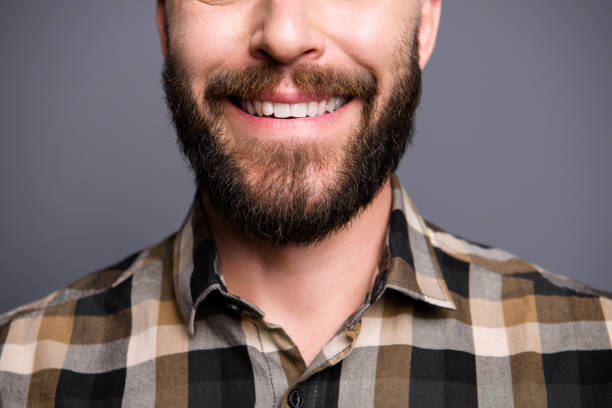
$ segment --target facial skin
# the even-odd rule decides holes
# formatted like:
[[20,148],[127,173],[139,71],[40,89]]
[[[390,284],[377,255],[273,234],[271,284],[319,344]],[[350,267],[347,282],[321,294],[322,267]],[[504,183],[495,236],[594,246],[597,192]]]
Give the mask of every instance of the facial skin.
[[[430,54],[435,35],[440,2],[383,0],[378,2],[362,1],[231,0],[201,1],[175,0],[166,4],[158,2],[158,19],[166,61],[164,80],[169,103],[182,147],[194,170],[199,186],[212,206],[252,238],[273,244],[308,244],[324,238],[345,224],[371,201],[397,165],[412,131],[412,114],[416,106],[420,89],[420,69]],[[251,115],[238,107],[253,111],[252,101],[279,103],[310,103],[310,117],[284,119]],[[342,98],[336,112],[319,115],[326,100],[336,96]],[[284,116],[276,104],[275,116]],[[168,30],[163,25],[167,18]]]

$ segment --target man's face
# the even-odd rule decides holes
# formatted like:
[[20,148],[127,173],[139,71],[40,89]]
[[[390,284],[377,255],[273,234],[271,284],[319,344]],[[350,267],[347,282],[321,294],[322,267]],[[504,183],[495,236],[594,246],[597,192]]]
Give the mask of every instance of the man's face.
[[166,4],[168,35],[164,85],[181,146],[193,169],[199,186],[209,203],[227,220],[253,238],[273,244],[308,244],[324,238],[345,224],[370,202],[396,167],[412,132],[412,116],[418,102],[420,79],[417,37],[420,2],[409,0],[350,1],[308,0],[175,0]]

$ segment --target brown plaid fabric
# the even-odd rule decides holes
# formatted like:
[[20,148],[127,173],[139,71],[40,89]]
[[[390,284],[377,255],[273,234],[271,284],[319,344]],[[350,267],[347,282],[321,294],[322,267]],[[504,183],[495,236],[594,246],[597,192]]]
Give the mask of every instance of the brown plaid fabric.
[[205,217],[197,199],[181,229],[158,245],[142,251],[109,268],[92,274],[40,301],[0,316],[0,406],[12,406],[241,407],[601,407],[612,407],[612,297],[568,279],[553,275],[504,251],[478,245],[456,237],[424,222],[395,178],[393,182],[393,207],[387,238],[387,250],[370,293],[359,310],[351,317],[307,368],[292,341],[281,328],[268,325],[256,307],[228,293],[220,275],[214,243],[208,231]]

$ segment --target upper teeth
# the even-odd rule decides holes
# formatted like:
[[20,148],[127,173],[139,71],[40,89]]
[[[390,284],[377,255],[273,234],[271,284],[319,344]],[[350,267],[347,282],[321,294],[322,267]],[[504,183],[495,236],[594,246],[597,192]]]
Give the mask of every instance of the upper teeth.
[[252,99],[241,99],[240,104],[243,110],[247,111],[249,114],[259,116],[272,116],[278,118],[284,118],[293,117],[298,118],[319,116],[337,110],[348,102],[349,98],[344,96],[335,96],[324,100],[291,104],[283,103],[277,103]]

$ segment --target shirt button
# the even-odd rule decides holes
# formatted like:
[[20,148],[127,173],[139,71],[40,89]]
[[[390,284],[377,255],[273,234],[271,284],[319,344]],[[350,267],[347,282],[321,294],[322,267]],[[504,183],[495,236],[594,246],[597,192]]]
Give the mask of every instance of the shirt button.
[[302,392],[299,390],[295,389],[293,390],[292,390],[288,396],[288,403],[291,408],[299,408],[303,407],[304,403],[304,396]]

